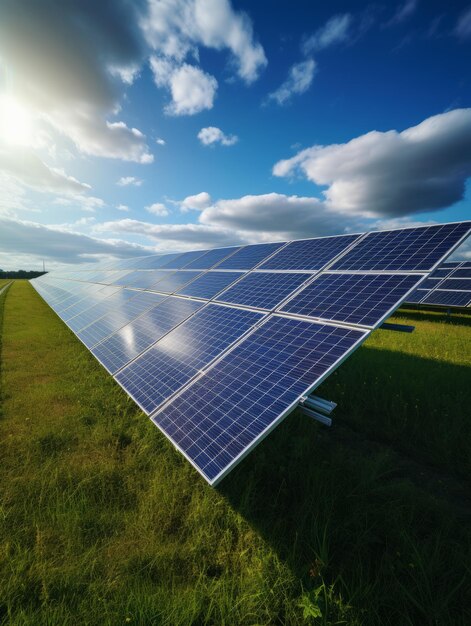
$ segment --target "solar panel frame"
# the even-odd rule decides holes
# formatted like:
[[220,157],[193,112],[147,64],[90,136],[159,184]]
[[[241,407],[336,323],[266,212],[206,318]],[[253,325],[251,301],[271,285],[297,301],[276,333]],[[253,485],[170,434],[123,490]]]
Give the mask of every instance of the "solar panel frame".
[[[237,465],[275,428],[298,406],[300,399],[309,395],[363,343],[369,335],[371,331],[365,329],[342,326],[330,323],[321,323],[310,320],[300,320],[290,315],[272,314],[267,316],[254,330],[247,334],[242,341],[238,342],[214,361],[203,373],[190,383],[186,385],[167,402],[156,411],[150,415],[153,422],[160,430],[184,456],[211,486],[215,486]],[[190,392],[193,387],[210,372],[224,359],[236,350],[245,342],[274,318],[290,319],[294,321],[324,327],[329,327],[357,333],[357,339],[348,350],[325,370],[312,384],[304,388],[303,393],[299,395],[267,426],[234,458],[232,462],[228,465],[213,479],[209,478],[179,444],[175,440],[155,419],[169,406],[185,393]]]

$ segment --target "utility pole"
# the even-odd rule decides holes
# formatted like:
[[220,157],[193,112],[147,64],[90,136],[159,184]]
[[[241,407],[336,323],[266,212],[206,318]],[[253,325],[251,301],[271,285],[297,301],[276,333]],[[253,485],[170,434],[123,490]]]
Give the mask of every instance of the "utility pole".
[[43,258],[43,272],[45,272],[45,262]]

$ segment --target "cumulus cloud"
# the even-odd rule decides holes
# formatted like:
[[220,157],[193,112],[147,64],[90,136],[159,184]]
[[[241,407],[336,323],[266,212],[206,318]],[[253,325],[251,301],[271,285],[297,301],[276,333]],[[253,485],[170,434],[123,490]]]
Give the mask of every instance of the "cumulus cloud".
[[191,210],[198,210],[200,211],[210,206],[212,201],[209,192],[202,192],[194,195],[188,196],[183,200],[179,203],[182,211],[185,212]]
[[53,204],[74,208],[89,212],[95,212],[96,210],[105,206],[105,202],[100,198],[92,196],[75,195],[71,195],[67,197],[56,197],[53,202]]
[[19,266],[24,256],[32,263],[35,260],[45,259],[65,263],[79,263],[97,259],[101,257],[109,257],[126,258],[146,254],[150,254],[152,250],[147,247],[118,240],[100,239],[75,232],[71,232],[68,227],[64,228],[46,226],[33,222],[0,217],[0,248],[3,254],[8,256],[10,266]]
[[282,83],[278,89],[268,95],[267,101],[274,101],[281,105],[288,103],[294,95],[299,95],[305,93],[311,85],[313,80],[316,67],[316,63],[312,58],[293,65],[290,69],[286,80]]
[[116,206],[117,209],[122,212],[129,212],[130,210],[130,209],[127,205],[121,204],[120,204]]
[[164,217],[169,215],[169,211],[168,209],[164,204],[160,203],[154,203],[150,205],[145,207],[147,212],[160,217]]
[[0,56],[15,77],[14,87],[16,95],[34,108],[35,115],[46,120],[75,143],[78,149],[87,154],[147,163],[152,161],[143,134],[120,121],[113,121],[108,118],[116,111],[123,84],[131,81],[143,59],[145,48],[138,22],[139,3],[131,3],[124,0],[104,0],[100,2],[87,2],[72,0],[59,10],[55,1],[49,0],[39,3],[35,0],[23,0],[19,2],[10,1],[3,3],[0,25]]
[[276,163],[273,169],[273,175],[283,177],[300,174],[318,185],[329,187],[324,191],[326,207],[346,215],[379,216],[399,216],[435,210],[448,206],[462,199],[464,195],[466,179],[471,176],[471,109],[458,109],[426,119],[418,125],[399,132],[395,131],[381,132],[373,131],[345,143],[326,146],[316,146],[303,150],[293,157]]
[[132,176],[124,176],[126,177],[122,177],[115,183],[119,186],[140,186],[143,184],[143,180],[139,178]]
[[454,32],[460,39],[466,39],[471,38],[471,7],[461,14],[457,21]]
[[166,141],[163,139],[159,137],[157,138],[156,139],[156,143],[159,145],[164,146],[166,145]]
[[201,143],[206,146],[218,144],[225,146],[229,146],[233,145],[238,142],[238,137],[235,135],[226,135],[219,127],[208,127],[202,128],[199,132],[197,136]]
[[220,50],[228,50],[231,55],[231,64],[240,78],[247,83],[253,82],[267,63],[263,48],[255,39],[251,21],[245,13],[233,9],[229,0],[149,0],[149,10],[140,23],[149,44],[159,56],[172,59],[179,63],[183,62],[190,54],[196,58],[199,46]]
[[304,54],[308,55],[314,51],[321,50],[346,41],[349,39],[352,20],[352,16],[348,13],[333,16],[320,28],[312,35],[305,40],[302,47]]

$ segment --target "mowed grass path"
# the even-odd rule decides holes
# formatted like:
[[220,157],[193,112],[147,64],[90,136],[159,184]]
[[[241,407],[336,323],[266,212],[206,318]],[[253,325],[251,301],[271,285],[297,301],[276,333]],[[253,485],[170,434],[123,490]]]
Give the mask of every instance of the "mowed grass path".
[[294,412],[214,491],[181,457],[26,282],[16,281],[0,299],[4,310],[1,355],[0,474],[0,624],[124,624],[207,625],[303,624],[394,625],[439,624],[468,625],[471,621],[471,548],[469,486],[470,329],[466,316],[446,325],[442,316],[418,315],[400,320],[418,326],[413,335],[379,331],[318,390],[320,394],[339,403],[333,428],[329,430]]

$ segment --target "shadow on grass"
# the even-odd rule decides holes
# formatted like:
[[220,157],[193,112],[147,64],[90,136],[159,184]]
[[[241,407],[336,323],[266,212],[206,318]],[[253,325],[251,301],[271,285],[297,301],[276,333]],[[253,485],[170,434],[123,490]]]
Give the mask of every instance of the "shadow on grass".
[[[469,368],[420,358],[400,353],[363,347],[318,390],[321,396],[340,402],[333,422],[346,423],[390,443],[392,447],[360,445],[354,440],[342,439],[296,411],[227,477],[218,488],[234,509],[253,526],[302,581],[305,590],[328,589],[333,584],[339,596],[368,611],[360,623],[423,623],[464,624],[463,615],[470,605],[471,593],[462,589],[468,570],[471,533],[458,512],[449,509],[449,503],[422,489],[420,479],[412,481],[397,466],[396,447],[418,460],[433,463],[454,473],[457,462],[469,464],[468,455],[471,434],[464,407],[469,406]],[[332,598],[324,593],[324,610],[332,620],[345,616]],[[436,580],[447,581],[442,587],[436,588]]]

